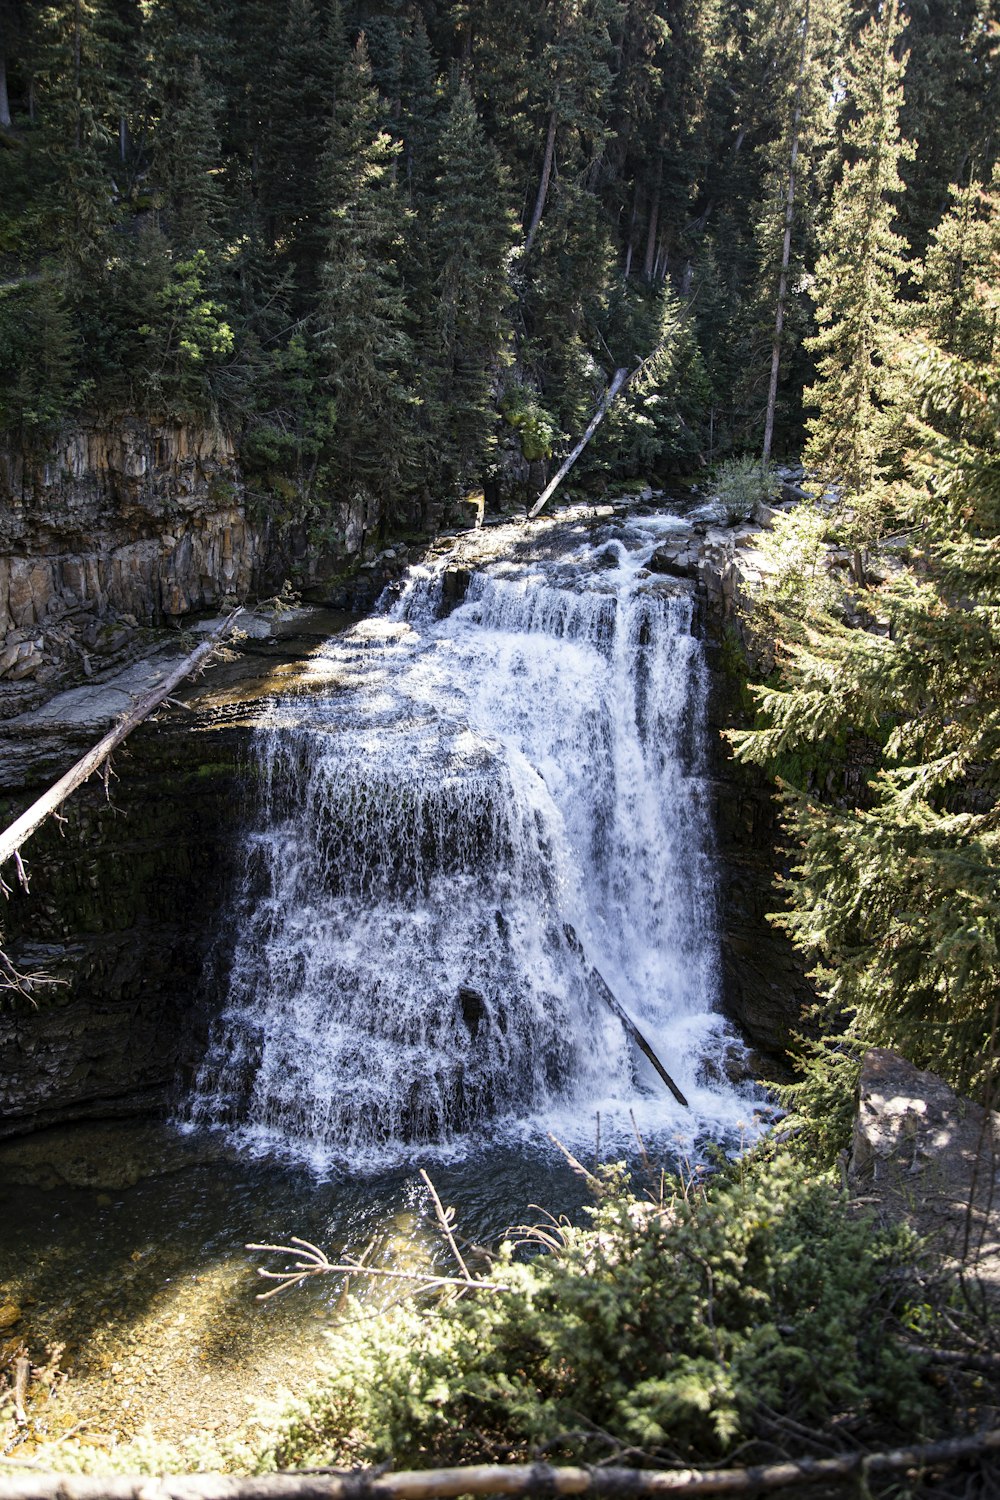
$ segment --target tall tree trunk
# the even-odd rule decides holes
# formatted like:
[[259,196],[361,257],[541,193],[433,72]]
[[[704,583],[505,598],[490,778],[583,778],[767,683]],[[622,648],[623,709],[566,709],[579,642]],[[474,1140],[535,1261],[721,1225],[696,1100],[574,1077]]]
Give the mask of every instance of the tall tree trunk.
[[648,283],[653,280],[656,266],[656,261],[662,181],[662,159],[661,157],[656,183],[650,208],[643,274]]
[[806,0],[798,72],[791,130],[791,145],[789,171],[786,199],[781,263],[775,319],[775,324],[762,456],[762,464],[768,464],[772,444],[785,307],[787,295],[791,240],[794,217],[797,160],[799,145],[803,89],[807,63],[810,16],[810,0]]
[[524,247],[525,254],[529,253],[534,243],[544,210],[553,166],[557,124],[556,112],[554,108],[550,115],[542,171],[536,200]]
[[78,153],[82,147],[82,108],[81,85],[81,30],[82,26],[81,17],[81,5],[80,0],[76,0],[74,12],[74,83],[76,110],[75,127],[75,143]]
[[546,487],[529,513],[528,519],[532,520],[536,518],[592,438],[615,398],[632,376],[627,368],[619,368],[615,372],[610,384],[603,395],[593,416],[581,439],[576,444]]
[[0,128],[9,129],[12,123],[9,105],[6,60],[6,56],[2,38],[0,38]]

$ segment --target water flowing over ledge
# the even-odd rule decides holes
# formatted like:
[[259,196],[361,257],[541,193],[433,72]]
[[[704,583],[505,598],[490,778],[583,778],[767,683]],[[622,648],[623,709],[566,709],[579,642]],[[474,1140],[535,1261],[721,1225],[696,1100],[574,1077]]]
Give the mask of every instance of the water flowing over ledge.
[[[228,993],[185,1114],[190,1123],[224,1125],[251,1149],[289,1151],[322,1167],[374,1168],[408,1153],[458,1149],[496,1138],[538,1139],[549,1128],[568,1141],[593,1143],[598,1112],[605,1150],[634,1132],[687,1145],[704,1134],[732,1138],[752,1118],[753,1100],[726,1083],[716,1060],[735,1041],[719,1011],[719,945],[703,725],[708,676],[686,588],[649,575],[644,566],[673,518],[634,518],[599,548],[584,525],[560,527],[528,557],[516,546],[471,577],[465,599],[449,613],[443,566],[413,569],[387,611],[325,646],[326,689],[277,699],[253,742],[261,798],[245,834],[242,884],[234,899]],[[688,1112],[670,1098],[602,1000],[596,970],[643,1029],[692,1103]]]

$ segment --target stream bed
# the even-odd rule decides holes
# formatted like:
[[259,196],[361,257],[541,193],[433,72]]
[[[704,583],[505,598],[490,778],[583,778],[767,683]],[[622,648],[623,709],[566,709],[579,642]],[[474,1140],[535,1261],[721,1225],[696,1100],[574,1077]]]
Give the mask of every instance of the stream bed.
[[[317,1177],[306,1165],[237,1153],[216,1135],[183,1135],[170,1126],[122,1123],[65,1127],[0,1147],[0,1303],[20,1309],[20,1319],[0,1333],[0,1344],[25,1345],[38,1366],[53,1346],[64,1346],[58,1365],[70,1378],[38,1419],[39,1436],[73,1435],[104,1447],[146,1430],[173,1442],[200,1431],[219,1435],[237,1428],[256,1404],[308,1381],[325,1350],[324,1330],[337,1320],[344,1278],[318,1277],[262,1304],[257,1266],[283,1266],[281,1258],[248,1252],[247,1242],[285,1243],[295,1234],[323,1247],[331,1257],[370,1251],[370,1264],[414,1269],[449,1263],[416,1163],[372,1176]],[[589,1198],[586,1185],[554,1150],[495,1147],[429,1166],[442,1200],[457,1207],[459,1231],[465,1240],[495,1246],[509,1226],[542,1220],[541,1205],[580,1221]]]

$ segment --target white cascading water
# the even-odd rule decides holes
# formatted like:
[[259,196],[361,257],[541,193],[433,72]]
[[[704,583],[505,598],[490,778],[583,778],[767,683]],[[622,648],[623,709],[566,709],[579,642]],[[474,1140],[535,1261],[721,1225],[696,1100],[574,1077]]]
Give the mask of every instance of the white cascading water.
[[[413,570],[391,611],[331,640],[323,650],[327,687],[276,700],[254,740],[260,805],[247,834],[226,1005],[215,1025],[187,1114],[192,1123],[226,1124],[260,1149],[289,1149],[320,1164],[381,1164],[402,1152],[551,1129],[564,1138],[593,1140],[597,1111],[607,1144],[637,1121],[644,1134],[682,1139],[732,1131],[753,1106],[705,1063],[734,1041],[719,1012],[719,955],[703,721],[708,677],[688,594],[642,567],[675,520],[664,516],[632,520],[598,547],[584,525],[553,530],[547,558],[519,559],[517,548],[473,575],[465,602],[441,619],[443,567]],[[602,996],[595,970],[639,1025],[691,1103],[684,1110],[635,1050]]]

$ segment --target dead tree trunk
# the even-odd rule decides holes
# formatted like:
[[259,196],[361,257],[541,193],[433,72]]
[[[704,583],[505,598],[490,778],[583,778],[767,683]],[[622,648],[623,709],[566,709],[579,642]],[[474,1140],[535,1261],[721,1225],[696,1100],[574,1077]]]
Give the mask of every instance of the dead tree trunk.
[[647,282],[653,282],[656,266],[659,229],[659,217],[661,193],[662,165],[661,159],[657,179],[649,212],[643,274]]
[[162,683],[138,700],[117,724],[60,779],[0,835],[0,865],[17,856],[20,848],[31,835],[66,799],[104,763],[116,747],[174,691],[185,678],[207,660],[242,611],[238,609],[214,630],[202,645],[180,662]]
[[6,57],[3,39],[0,36],[0,129],[11,129],[12,120],[9,105]]
[[544,211],[554,160],[554,153],[557,125],[556,112],[554,108],[550,115],[541,176],[535,204],[524,247],[525,256],[531,251]]
[[619,393],[630,378],[630,373],[627,369],[621,368],[617,370],[584,434],[565,460],[556,474],[546,487],[529,513],[529,519],[536,518],[585,448],[591,439],[614,399]]
[[682,1106],[689,1107],[689,1102],[676,1084],[643,1034],[618,1000],[598,970],[589,962],[574,928],[567,923],[564,927],[564,933],[571,948],[579,955],[590,978],[604,1001],[620,1021],[627,1034],[649,1060],[670,1091]]
[[49,1474],[37,1471],[5,1472],[0,1477],[0,1500],[435,1500],[439,1497],[507,1495],[517,1497],[586,1496],[598,1500],[621,1500],[626,1497],[757,1495],[795,1486],[836,1484],[843,1480],[985,1459],[1000,1452],[1000,1428],[978,1434],[873,1453],[856,1451],[820,1459],[789,1460],[740,1468],[652,1470],[606,1467],[551,1466],[544,1463],[515,1465],[489,1464],[420,1471],[363,1470],[282,1472],[248,1477],[222,1473],[161,1476]]

